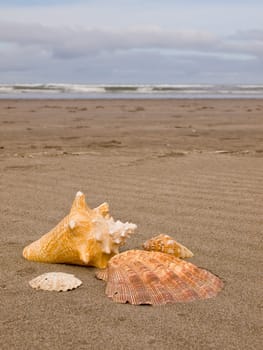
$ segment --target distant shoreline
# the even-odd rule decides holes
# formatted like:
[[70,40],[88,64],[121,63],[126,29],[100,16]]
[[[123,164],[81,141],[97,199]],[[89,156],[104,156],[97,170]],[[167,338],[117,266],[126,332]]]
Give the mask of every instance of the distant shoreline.
[[27,99],[117,99],[180,99],[184,98],[189,99],[195,98],[198,99],[207,99],[256,98],[254,99],[263,98],[263,84],[230,84],[226,85],[214,84],[148,84],[96,84],[0,84],[0,99],[10,98]]

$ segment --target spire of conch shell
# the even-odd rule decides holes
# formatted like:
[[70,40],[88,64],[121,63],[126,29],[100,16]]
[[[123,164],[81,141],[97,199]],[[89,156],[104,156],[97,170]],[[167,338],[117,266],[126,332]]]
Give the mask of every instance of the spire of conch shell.
[[23,249],[23,255],[26,259],[39,262],[56,263],[63,263],[93,266],[100,268],[105,268],[110,258],[119,253],[119,247],[125,244],[126,240],[135,230],[137,226],[131,223],[123,223],[119,220],[115,221],[109,214],[109,206],[106,202],[93,209],[89,208],[86,203],[84,194],[81,192],[77,192],[70,213],[54,228],[39,239]]

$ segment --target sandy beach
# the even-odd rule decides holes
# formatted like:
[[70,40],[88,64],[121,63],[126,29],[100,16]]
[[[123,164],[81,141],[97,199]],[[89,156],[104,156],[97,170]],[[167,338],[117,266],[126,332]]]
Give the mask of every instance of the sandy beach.
[[[263,100],[228,100],[0,100],[0,210],[1,216],[0,245],[0,349],[161,349],[222,349],[258,349],[262,348],[262,284],[263,178]],[[75,195],[80,190],[85,193],[89,206],[94,207],[106,201],[110,204],[111,213],[115,219],[134,222],[139,226],[137,232],[121,250],[140,248],[145,240],[159,233],[167,233],[194,252],[191,262],[214,273],[223,279],[225,286],[216,298],[189,303],[160,306],[139,306],[116,304],[105,296],[105,283],[94,278],[96,269],[76,266],[36,263],[25,260],[22,256],[23,248],[56,225],[68,212]],[[83,285],[74,291],[62,293],[35,291],[27,283],[33,278],[50,270],[72,273],[83,281]]]

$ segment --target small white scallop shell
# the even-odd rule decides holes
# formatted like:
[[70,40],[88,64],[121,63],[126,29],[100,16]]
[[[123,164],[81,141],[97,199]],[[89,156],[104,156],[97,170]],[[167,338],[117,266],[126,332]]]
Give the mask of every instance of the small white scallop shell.
[[56,272],[51,272],[49,273],[45,273],[33,279],[29,282],[30,286],[35,289],[40,289],[50,291],[68,291],[74,289],[78,287],[82,284],[82,281],[75,277],[74,275],[66,273]]

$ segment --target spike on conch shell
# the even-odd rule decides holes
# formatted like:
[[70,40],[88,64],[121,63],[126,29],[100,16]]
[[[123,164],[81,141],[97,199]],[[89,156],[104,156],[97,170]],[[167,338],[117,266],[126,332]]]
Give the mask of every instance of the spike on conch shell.
[[161,252],[173,255],[180,258],[189,258],[193,256],[193,253],[187,248],[173,239],[173,238],[169,236],[164,234],[160,234],[160,235],[154,237],[150,239],[143,243],[143,246],[144,250]]
[[35,278],[29,282],[30,286],[35,289],[40,289],[48,291],[67,291],[75,289],[79,287],[82,283],[83,282],[74,276],[74,275],[66,273],[56,272],[51,272],[49,273],[45,273]]
[[107,269],[101,270],[97,272],[96,277],[107,282],[106,289],[106,295],[118,303],[129,303],[137,305],[144,304],[151,304],[156,305],[180,302],[188,302],[200,299],[212,298],[222,289],[223,283],[219,278],[208,271],[197,267],[188,262],[167,254],[159,252],[152,252],[136,250],[130,250],[115,256],[109,261]]
[[36,241],[23,249],[23,256],[27,259],[33,261],[53,263],[64,263],[82,265],[87,265],[102,268],[106,267],[108,261],[111,257],[119,252],[119,247],[125,244],[126,238],[135,231],[137,225],[130,223],[123,223],[119,221],[115,221],[109,214],[109,207],[106,202],[94,209],[89,208],[86,203],[84,193],[78,192],[75,198],[70,212],[56,227]]

